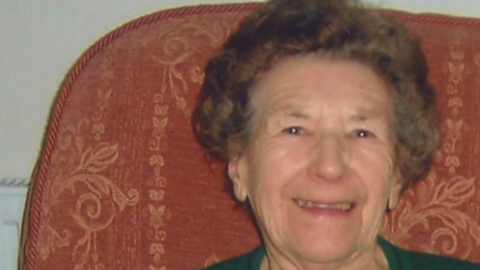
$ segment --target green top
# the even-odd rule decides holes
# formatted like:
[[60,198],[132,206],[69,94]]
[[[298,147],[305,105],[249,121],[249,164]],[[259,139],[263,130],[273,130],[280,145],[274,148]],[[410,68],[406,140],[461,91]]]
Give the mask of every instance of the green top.
[[[457,259],[430,254],[405,250],[393,245],[382,238],[378,238],[378,243],[384,252],[389,264],[390,270],[480,270],[480,265]],[[231,259],[207,268],[207,270],[260,270],[262,260],[266,254],[264,246],[260,246],[251,252],[242,256]]]

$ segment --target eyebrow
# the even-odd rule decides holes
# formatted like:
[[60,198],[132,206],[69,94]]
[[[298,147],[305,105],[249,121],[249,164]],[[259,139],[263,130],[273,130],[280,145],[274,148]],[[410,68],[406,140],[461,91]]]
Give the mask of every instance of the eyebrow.
[[274,118],[286,118],[295,119],[308,120],[312,118],[309,114],[296,108],[291,108],[289,105],[288,107],[278,108],[274,110],[270,113],[270,116]]
[[[272,110],[271,115],[276,116],[285,116],[294,118],[307,120],[311,119],[311,115],[310,115],[304,111],[293,106],[288,105],[286,106],[282,106]],[[359,122],[363,122],[369,120],[378,118],[383,114],[381,113],[382,109],[380,108],[368,108],[362,107],[357,110],[350,116],[347,118],[351,121]]]
[[381,116],[381,109],[377,108],[360,108],[356,113],[348,118],[351,120],[360,122],[368,120],[368,119],[377,118]]
[[291,117],[303,119],[310,119],[310,116],[307,114],[301,111],[297,110],[289,112],[286,115]]

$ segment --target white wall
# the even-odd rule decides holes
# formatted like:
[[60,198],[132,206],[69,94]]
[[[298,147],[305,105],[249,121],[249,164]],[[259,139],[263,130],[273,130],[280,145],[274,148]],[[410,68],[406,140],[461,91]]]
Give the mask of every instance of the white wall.
[[[204,2],[244,2],[240,0],[93,0],[74,0],[66,1],[50,0],[34,1],[0,0],[0,170],[0,178],[28,178],[37,157],[51,102],[65,74],[82,52],[103,35],[111,30],[132,19],[161,9]],[[389,8],[401,9],[416,12],[431,12],[476,17],[480,17],[480,0],[370,0],[368,1]]]

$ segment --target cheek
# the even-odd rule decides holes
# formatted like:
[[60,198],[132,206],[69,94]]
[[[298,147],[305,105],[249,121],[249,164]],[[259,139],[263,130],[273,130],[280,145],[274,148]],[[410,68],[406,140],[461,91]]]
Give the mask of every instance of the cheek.
[[393,186],[394,161],[392,151],[386,147],[376,147],[378,148],[363,149],[354,153],[352,164],[353,169],[358,175],[368,195],[369,201],[373,202],[382,208],[386,205],[383,204],[388,200],[388,197]]
[[249,190],[251,195],[258,194],[257,197],[267,193],[274,195],[282,192],[282,188],[288,184],[289,180],[298,175],[306,154],[302,152],[301,147],[292,147],[292,144],[284,141],[285,140],[271,140],[264,142],[260,141],[253,145],[250,152],[251,153],[248,157],[250,166],[249,180],[250,184]]
[[376,237],[384,219],[385,212],[387,208],[388,197],[390,193],[390,189],[393,188],[393,159],[391,153],[387,150],[382,151],[364,151],[356,154],[358,162],[355,165],[365,192],[366,192],[365,203],[362,213],[362,228],[364,236],[371,242]]
[[392,147],[385,143],[372,143],[368,142],[366,143],[361,143],[352,146],[352,166],[357,167],[359,171],[363,171],[371,176],[370,177],[387,179],[390,178],[393,173],[394,164],[393,153]]

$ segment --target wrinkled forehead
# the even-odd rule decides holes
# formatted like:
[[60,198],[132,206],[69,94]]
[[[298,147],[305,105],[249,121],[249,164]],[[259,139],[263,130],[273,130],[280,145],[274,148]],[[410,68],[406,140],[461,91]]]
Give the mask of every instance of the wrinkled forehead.
[[253,81],[252,87],[249,90],[249,97],[251,101],[256,94],[259,84],[265,81],[265,77],[270,76],[274,73],[278,73],[283,69],[290,69],[294,66],[302,63],[315,62],[335,63],[340,62],[355,63],[363,66],[372,71],[382,80],[385,85],[385,88],[389,91],[385,92],[392,98],[391,87],[389,80],[386,79],[386,75],[377,66],[368,59],[353,55],[346,50],[319,50],[312,52],[307,52],[289,55],[278,55],[271,60],[269,64],[258,71]]
[[387,92],[386,86],[382,79],[371,69],[361,64],[349,61],[327,60],[311,56],[287,59],[279,63],[259,80],[252,91],[249,107],[249,119],[247,128],[252,128],[273,115],[277,117],[282,116],[296,117],[298,119],[316,119],[341,115],[342,119],[359,120],[371,119],[375,118],[380,119],[384,117],[389,125],[393,112],[391,99]]
[[[367,70],[366,74],[374,74],[374,76],[369,76],[370,80],[357,80],[364,85],[358,85],[358,91],[362,93],[361,100],[368,108],[369,103],[383,103],[382,106],[388,107],[388,111],[393,111],[393,99],[390,88],[383,76],[372,67],[369,64],[347,58],[339,54],[327,53],[313,53],[291,56],[276,60],[271,68],[267,71],[258,74],[254,84],[249,91],[249,109],[251,114],[254,108],[264,108],[267,103],[271,103],[276,101],[270,99],[267,92],[271,93],[273,91],[280,92],[284,91],[286,95],[290,94],[289,98],[293,104],[296,98],[295,88],[309,86],[316,89],[317,80],[309,80],[312,78],[321,78],[320,72],[328,72],[328,69],[338,69],[338,66],[345,66],[349,65],[354,66],[360,70]],[[351,78],[342,75],[337,72],[335,77],[328,77],[322,76],[324,80],[334,82],[340,80],[347,80]],[[328,93],[324,93],[324,97],[328,98],[329,94],[334,95],[337,90],[334,84]],[[367,91],[362,91],[366,88],[371,88],[371,82],[379,89],[370,89]],[[289,93],[283,90],[288,87],[291,88]],[[322,67],[321,71],[318,69],[319,63]],[[280,106],[292,106],[288,103]],[[301,104],[296,105],[301,107]]]

